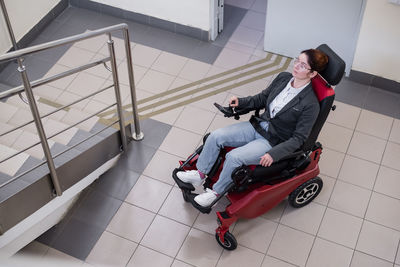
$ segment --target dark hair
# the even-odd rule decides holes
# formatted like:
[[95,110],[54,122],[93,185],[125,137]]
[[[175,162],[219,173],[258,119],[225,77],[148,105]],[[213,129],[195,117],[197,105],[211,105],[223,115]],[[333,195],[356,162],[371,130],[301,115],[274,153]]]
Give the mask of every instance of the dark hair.
[[309,49],[301,52],[302,53],[303,53],[307,56],[308,62],[311,68],[311,70],[319,72],[323,71],[327,65],[328,61],[329,60],[327,55],[321,51],[316,49]]

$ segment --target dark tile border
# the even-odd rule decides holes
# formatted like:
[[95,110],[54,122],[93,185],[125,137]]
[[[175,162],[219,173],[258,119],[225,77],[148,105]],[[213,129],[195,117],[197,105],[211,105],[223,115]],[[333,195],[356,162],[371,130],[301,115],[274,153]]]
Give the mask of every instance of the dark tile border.
[[350,72],[349,79],[358,83],[378,88],[392,92],[396,93],[400,93],[400,83],[393,80],[388,79],[374,75],[358,71],[352,70]]
[[[43,29],[47,26],[58,16],[69,6],[69,0],[61,0],[54,8],[50,10],[50,12],[45,15],[36,25],[34,25],[32,29],[20,39],[17,43],[18,48],[24,48],[28,46],[39,34]],[[2,71],[8,66],[9,62],[5,62],[5,63],[0,64],[0,72]],[[14,48],[11,48],[11,49],[6,52],[9,52],[14,51]]]
[[193,27],[176,23],[169,21],[146,15],[130,11],[125,10],[118,8],[95,2],[91,2],[90,0],[70,0],[69,3],[73,6],[87,9],[99,12],[105,14],[113,16],[122,18],[136,22],[151,26],[166,30],[172,32],[184,35],[204,41],[209,41],[209,32]]

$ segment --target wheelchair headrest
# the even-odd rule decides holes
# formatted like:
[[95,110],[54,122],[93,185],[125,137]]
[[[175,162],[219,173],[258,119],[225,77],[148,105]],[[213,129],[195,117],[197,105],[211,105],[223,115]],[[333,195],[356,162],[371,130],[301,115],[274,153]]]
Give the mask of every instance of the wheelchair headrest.
[[323,52],[328,56],[329,60],[327,66],[324,71],[323,71],[319,74],[331,85],[337,85],[341,80],[344,74],[345,70],[345,63],[328,45],[324,44],[321,45],[317,47],[317,49]]

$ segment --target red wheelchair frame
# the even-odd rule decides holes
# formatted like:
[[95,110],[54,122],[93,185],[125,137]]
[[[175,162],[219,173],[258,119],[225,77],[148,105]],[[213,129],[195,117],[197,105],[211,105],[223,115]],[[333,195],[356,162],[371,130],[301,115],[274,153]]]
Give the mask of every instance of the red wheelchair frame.
[[[322,151],[322,145],[316,141],[319,133],[330,111],[334,109],[333,103],[335,94],[331,85],[335,85],[339,83],[344,73],[345,65],[344,61],[325,44],[317,47],[329,56],[329,63],[326,70],[312,79],[312,85],[315,93],[320,103],[320,112],[309,137],[301,149],[288,156],[267,168],[260,166],[243,166],[232,173],[233,183],[208,207],[202,207],[195,202],[194,198],[197,194],[191,192],[195,190],[192,184],[185,183],[177,178],[176,172],[184,170],[195,170],[197,159],[202,149],[202,145],[184,162],[180,160],[180,167],[174,170],[172,176],[175,181],[182,191],[184,200],[190,203],[202,213],[209,213],[213,205],[225,195],[230,202],[224,211],[216,211],[218,224],[215,236],[218,243],[227,250],[233,250],[238,246],[235,238],[229,231],[229,227],[240,218],[250,219],[260,216],[274,207],[287,197],[290,205],[296,208],[303,207],[312,201],[321,191],[323,184],[322,179],[318,177],[320,172],[318,164]],[[230,147],[222,150],[203,187],[210,188],[217,180],[222,169],[226,153],[235,148]],[[238,114],[232,114],[237,118]]]

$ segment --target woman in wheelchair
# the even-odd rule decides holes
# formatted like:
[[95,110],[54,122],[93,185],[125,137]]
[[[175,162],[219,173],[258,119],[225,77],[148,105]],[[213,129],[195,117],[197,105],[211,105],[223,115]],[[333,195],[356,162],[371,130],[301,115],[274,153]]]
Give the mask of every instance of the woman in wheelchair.
[[293,152],[302,146],[310,133],[319,112],[319,102],[312,89],[311,80],[319,72],[323,71],[328,62],[328,56],[318,49],[309,49],[301,52],[300,56],[295,59],[292,73],[284,72],[280,73],[267,88],[257,95],[240,98],[233,96],[228,103],[232,108],[250,110],[265,109],[264,113],[257,118],[257,122],[242,122],[218,129],[209,135],[198,158],[196,166],[198,170],[182,171],[176,172],[177,178],[186,183],[190,183],[197,186],[202,184],[206,175],[210,172],[218,156],[221,149],[228,146],[236,148],[227,153],[222,171],[217,182],[213,185],[212,189],[207,188],[205,192],[195,197],[194,201],[201,206],[206,207],[210,206],[213,202],[228,186],[232,181],[231,175],[234,170],[243,165],[254,165],[258,164],[267,167]]

